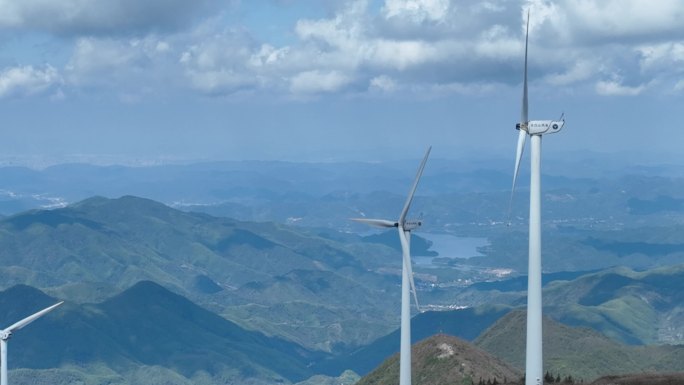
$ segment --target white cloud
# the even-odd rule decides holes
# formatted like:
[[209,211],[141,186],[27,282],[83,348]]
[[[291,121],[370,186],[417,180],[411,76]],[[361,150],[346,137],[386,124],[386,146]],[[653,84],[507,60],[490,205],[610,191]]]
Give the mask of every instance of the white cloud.
[[[242,32],[228,29],[215,33],[202,31],[200,35],[195,36],[196,43],[188,46],[180,55],[178,60],[185,73],[185,78],[189,80],[190,87],[207,94],[228,94],[236,91],[259,86],[259,71],[267,71],[267,67],[277,61],[279,53],[275,48],[268,46],[262,46],[257,49],[249,37]],[[262,80],[268,83],[268,76]]]
[[594,61],[581,58],[576,61],[574,59],[574,64],[561,73],[551,73],[545,77],[546,82],[554,86],[562,86],[571,85],[575,83],[589,79],[600,71],[600,65]]
[[155,79],[159,71],[148,71],[153,68],[163,68],[166,63],[170,61],[168,54],[171,50],[171,44],[154,37],[149,36],[143,39],[84,38],[77,39],[73,53],[65,68],[68,80],[71,84],[88,86],[99,85],[121,87],[139,81],[140,77],[149,78],[145,83]]
[[367,54],[365,59],[370,63],[379,67],[393,68],[401,71],[409,67],[416,66],[439,59],[444,51],[440,51],[438,45],[428,43],[421,41],[403,41],[375,40],[367,43]]
[[541,39],[549,44],[569,46],[604,44],[632,44],[636,42],[653,41],[684,37],[684,26],[681,22],[681,16],[684,12],[684,2],[673,0],[652,1],[646,0],[528,0],[522,12],[522,20],[526,18],[526,9],[530,8],[530,30],[532,35],[542,35]]
[[674,66],[684,67],[684,42],[667,42],[658,44],[642,46],[637,49],[641,56],[641,69],[645,71],[659,71],[666,70]]
[[163,41],[159,41],[156,45],[156,51],[160,53],[164,53],[170,51],[171,49],[171,47],[169,43]]
[[521,52],[523,52],[524,46],[522,42],[511,34],[509,30],[504,26],[499,25],[495,25],[490,28],[482,32],[480,36],[474,40],[473,48],[476,60],[485,58],[515,60],[519,60]]
[[47,66],[41,69],[34,68],[33,66],[22,66],[20,67],[14,67],[5,69],[0,72],[0,97],[23,96],[37,94],[43,92],[52,87],[61,83],[61,78],[56,69],[50,66]]
[[[329,17],[292,20],[292,34],[278,43],[238,25],[226,25],[227,15],[215,15],[190,29],[172,29],[186,24],[206,6],[214,4],[214,0],[202,0],[200,5],[182,5],[189,16],[180,16],[177,9],[162,10],[162,0],[130,5],[135,0],[91,0],[65,0],[61,2],[30,0],[22,3],[6,0],[0,0],[8,9],[0,15],[0,27],[33,28],[68,34],[78,31],[105,34],[74,39],[73,54],[62,71],[69,86],[77,87],[100,86],[135,94],[135,88],[175,87],[192,89],[204,94],[227,94],[247,89],[268,91],[275,94],[302,93],[316,94],[353,91],[382,89],[387,93],[416,89],[457,90],[472,87],[486,92],[496,85],[520,83],[526,10],[530,8],[530,75],[532,81],[557,87],[583,87],[604,95],[640,94],[644,88],[633,84],[665,85],[671,90],[682,72],[684,57],[684,27],[674,22],[671,14],[684,11],[684,2],[664,0],[653,5],[647,1],[627,0],[619,3],[614,0],[528,0],[510,1],[388,0],[378,3],[367,0],[338,0]],[[118,8],[129,5],[134,21],[122,21]],[[668,37],[667,33],[683,35],[682,40]],[[107,30],[116,27],[126,32],[120,33]],[[622,75],[619,81],[610,77],[615,73]],[[137,31],[139,38],[131,38],[129,33]],[[159,13],[159,20],[150,19],[155,12]],[[102,24],[98,30],[88,23]],[[642,12],[638,19],[631,12]]]
[[449,0],[386,0],[383,8],[384,16],[387,18],[399,17],[400,18],[405,18],[417,23],[425,21],[442,21],[446,16],[449,9]]
[[352,79],[348,76],[342,73],[335,71],[324,72],[315,70],[313,71],[308,71],[297,74],[291,80],[290,90],[295,94],[305,94],[337,91],[351,83]]
[[682,79],[677,82],[674,87],[674,90],[678,92],[684,91],[684,79]]
[[359,43],[367,34],[366,28],[367,8],[367,1],[361,0],[356,0],[351,2],[343,10],[332,18],[315,20],[301,19],[296,23],[295,30],[300,39],[307,41],[320,42],[331,47],[351,50],[355,44]]
[[596,91],[599,95],[608,96],[636,96],[642,93],[646,89],[646,85],[632,86],[627,86],[623,85],[619,79],[614,79],[610,80],[603,80],[596,83]]
[[289,46],[278,49],[268,44],[263,44],[258,52],[252,54],[249,60],[249,64],[255,67],[261,67],[269,65],[273,65],[277,63],[282,61],[288,54],[290,50]]
[[676,33],[681,34],[684,30],[681,20],[681,16],[684,12],[684,3],[678,0],[660,0],[656,2],[647,0],[586,0],[572,1],[566,0],[561,3],[572,19],[581,22],[575,25],[576,30],[602,38],[608,37],[613,38],[631,38],[636,37],[647,38],[667,34]]
[[506,9],[503,5],[495,1],[480,1],[473,6],[473,10],[478,13],[481,12],[501,12]]
[[395,91],[398,87],[396,81],[390,77],[385,75],[381,75],[371,79],[370,84],[370,89],[376,89],[385,92],[390,92]]
[[205,71],[190,70],[186,72],[186,75],[191,81],[193,88],[207,94],[229,94],[247,88],[251,88],[255,86],[255,79],[240,72],[225,68]]

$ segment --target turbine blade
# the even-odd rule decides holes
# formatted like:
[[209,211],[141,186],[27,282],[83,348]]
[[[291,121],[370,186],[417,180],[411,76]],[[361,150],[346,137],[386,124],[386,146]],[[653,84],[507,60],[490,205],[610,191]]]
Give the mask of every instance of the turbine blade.
[[15,323],[4,330],[11,332],[18,330],[24,327],[39,318],[43,316],[57,307],[65,303],[62,301],[38,312]]
[[521,121],[520,123],[526,125],[528,122],[528,43],[529,21],[529,9],[528,11],[526,31],[525,50],[524,69],[523,94],[522,100]]
[[410,232],[404,231],[400,225],[399,229],[399,233],[402,249],[403,260],[404,266],[407,270],[409,279],[410,287],[412,291],[417,310],[420,312],[420,309],[417,297],[417,293],[414,281],[411,262],[410,251],[410,244],[408,238],[410,236]]
[[519,130],[519,134],[516,152],[516,158],[512,185],[511,194],[509,202],[508,217],[510,222],[511,208],[512,210],[512,203],[515,189],[518,175],[525,144],[527,136],[526,132],[522,130]]
[[398,223],[403,226],[410,206],[419,181],[422,174],[429,155],[431,150],[431,146],[429,146],[422,161],[420,165],[412,186],[409,192],[407,199],[400,215]]
[[387,220],[379,219],[356,218],[350,218],[350,220],[361,223],[364,223],[373,226],[386,228],[389,227],[396,227],[398,224],[395,222]]
[[512,185],[511,194],[509,201],[508,216],[509,224],[511,215],[513,198],[518,174],[526,140],[527,134],[527,125],[529,121],[528,116],[528,49],[529,27],[529,8],[528,10],[526,28],[525,48],[524,67],[523,92],[522,101],[520,126],[516,154],[516,160]]

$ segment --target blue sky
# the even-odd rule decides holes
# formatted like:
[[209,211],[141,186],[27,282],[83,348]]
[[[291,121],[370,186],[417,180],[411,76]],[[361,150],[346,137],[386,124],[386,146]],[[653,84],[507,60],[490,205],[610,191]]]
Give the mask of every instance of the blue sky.
[[545,153],[566,154],[584,150],[620,154],[640,153],[657,161],[681,163],[680,150],[684,141],[681,113],[684,99],[684,2],[673,0],[452,1],[448,0],[137,0],[0,0],[0,134],[0,158],[48,157],[59,160],[86,158],[129,159],[204,159],[373,160],[420,157],[428,143],[435,146],[435,157],[454,158],[472,155],[513,157],[516,135],[513,127],[519,118],[525,13],[530,9],[530,118],[554,119],[564,111],[568,122],[562,132],[544,140]]

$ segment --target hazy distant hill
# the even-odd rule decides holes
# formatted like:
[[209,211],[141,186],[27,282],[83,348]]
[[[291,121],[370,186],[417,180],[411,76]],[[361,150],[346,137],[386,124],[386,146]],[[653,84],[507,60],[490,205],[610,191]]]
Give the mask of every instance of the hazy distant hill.
[[346,234],[341,242],[328,236],[277,224],[245,222],[176,210],[150,200],[127,196],[118,199],[92,198],[62,209],[29,211],[0,220],[0,272],[3,276],[2,286],[27,284],[47,290],[57,296],[80,302],[98,301],[141,280],[153,280],[247,327],[286,337],[311,347],[326,350],[334,349],[339,344],[357,344],[367,342],[391,330],[398,307],[398,275],[401,259],[390,247],[362,242],[360,237]]
[[[469,343],[452,336],[444,335],[435,335],[412,346],[412,383],[418,385],[430,385],[477,384],[479,380],[492,381],[496,379],[498,383],[502,383],[520,378],[521,374],[506,363],[475,346]],[[360,380],[356,385],[390,385],[398,383],[399,373],[399,354],[395,354],[384,362],[375,370]]]
[[[201,212],[248,221],[264,221],[360,232],[368,231],[367,227],[347,221],[351,217],[395,217],[402,205],[417,161],[395,162],[340,162],[306,163],[246,161],[136,167],[65,164],[38,170],[16,167],[0,167],[0,213],[13,214],[32,208],[58,207],[95,195],[114,197],[124,195],[143,196],[183,210]],[[640,167],[597,154],[581,154],[578,158],[549,160],[545,165],[543,200],[544,268],[550,272],[600,269],[620,265],[643,269],[661,265],[684,262],[684,238],[682,228],[684,173],[681,166],[668,165]],[[511,172],[509,162],[499,159],[430,160],[410,215],[425,216],[423,231],[489,238],[490,245],[480,251],[484,256],[460,262],[485,267],[505,267],[524,272],[526,268],[527,201],[524,197],[527,173],[521,169],[520,193],[515,196],[510,219],[508,213]]]
[[[545,349],[548,368],[561,376],[571,375],[576,378],[593,379],[601,375],[641,371],[664,371],[683,370],[684,346],[629,346],[625,342],[638,345],[667,341],[681,341],[681,323],[684,289],[684,265],[638,272],[623,268],[583,274],[550,274],[544,293],[545,314],[572,326],[583,326],[576,329],[549,319],[545,319]],[[441,332],[473,340],[482,332],[476,343],[522,370],[524,357],[525,312],[516,311],[498,319],[509,311],[510,307],[496,307],[467,309],[449,312],[427,312],[412,318],[413,341]],[[351,368],[363,375],[379,364],[380,357],[387,357],[399,350],[399,330],[347,355],[333,358],[320,364],[323,371],[331,370],[331,374],[339,372],[341,368]],[[477,285],[467,290],[482,290],[481,297],[501,298],[504,290],[511,305],[525,306],[525,292],[518,285],[519,278],[507,281]]]
[[[68,303],[26,328],[15,333],[9,345],[10,379],[12,383],[37,383],[30,379],[34,376],[61,384],[71,376],[75,382],[132,384],[137,383],[210,384],[220,381],[228,383],[269,383],[304,380],[313,374],[306,365],[320,356],[292,343],[246,330],[151,282],[142,282],[100,304],[80,305]],[[0,314],[0,324],[6,325],[57,301],[29,286],[16,286],[0,293],[0,307],[10,310]],[[35,369],[29,376],[18,368]]]
[[[545,314],[568,325],[589,327],[615,340],[630,344],[677,343],[684,343],[684,265],[672,265],[638,272],[627,268],[614,268],[591,272],[580,272],[544,274],[544,293],[543,297]],[[499,281],[478,283],[451,293],[455,303],[471,305],[483,302],[506,304],[513,307],[524,306],[526,302],[526,276]]]
[[547,313],[556,319],[570,325],[588,326],[616,340],[634,344],[669,343],[684,343],[684,264],[638,272],[623,267],[585,275],[569,282],[557,282],[546,289],[544,300]]

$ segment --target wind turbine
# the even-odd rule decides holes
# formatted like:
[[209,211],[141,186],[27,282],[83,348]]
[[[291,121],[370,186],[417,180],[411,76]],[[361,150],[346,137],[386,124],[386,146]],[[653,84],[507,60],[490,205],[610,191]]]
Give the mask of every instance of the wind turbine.
[[419,181],[431,150],[429,146],[420,165],[404,206],[397,221],[392,221],[380,219],[352,218],[352,220],[368,224],[374,226],[388,228],[397,227],[401,244],[403,258],[402,281],[401,319],[400,362],[400,378],[399,385],[411,385],[411,356],[410,303],[409,284],[413,294],[416,307],[420,312],[413,276],[410,253],[410,231],[422,225],[421,220],[407,220],[406,217]]
[[558,120],[528,120],[528,96],[527,73],[529,21],[529,12],[528,10],[526,32],[524,75],[521,120],[515,127],[519,132],[511,197],[511,202],[513,195],[526,139],[529,135],[531,143],[531,169],[530,194],[528,282],[527,317],[526,358],[525,385],[541,385],[543,380],[542,329],[542,278],[541,255],[541,140],[543,135],[559,132],[565,123],[563,116]]
[[0,385],[8,385],[7,366],[7,343],[13,332],[22,328],[51,311],[64,303],[62,301],[23,319],[0,331]]

